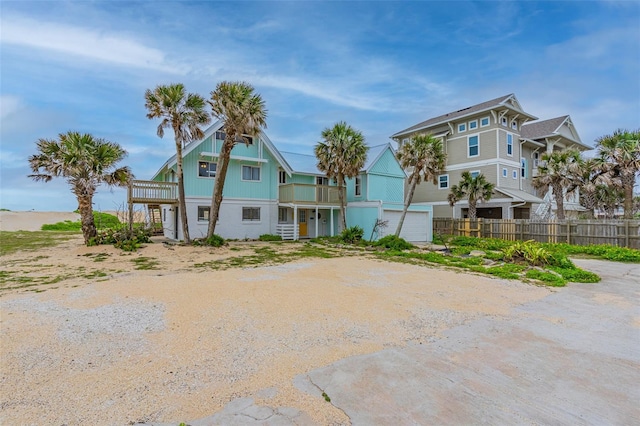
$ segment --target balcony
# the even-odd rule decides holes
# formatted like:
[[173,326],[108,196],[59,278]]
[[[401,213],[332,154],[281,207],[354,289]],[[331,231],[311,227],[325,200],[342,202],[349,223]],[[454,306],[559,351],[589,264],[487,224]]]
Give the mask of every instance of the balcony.
[[174,182],[163,182],[151,181],[133,180],[128,189],[128,204],[172,204],[177,203],[178,195],[178,184]]
[[324,205],[339,205],[339,192],[338,188],[334,186],[291,183],[293,184],[283,184],[279,186],[279,203],[305,204]]

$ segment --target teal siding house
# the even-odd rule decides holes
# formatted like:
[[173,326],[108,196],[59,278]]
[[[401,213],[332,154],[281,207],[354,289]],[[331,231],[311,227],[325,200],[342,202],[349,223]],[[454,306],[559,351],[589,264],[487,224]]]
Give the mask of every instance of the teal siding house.
[[[288,240],[336,235],[341,232],[339,216],[340,211],[338,187],[317,168],[317,161],[314,155],[280,152],[265,134],[248,137],[250,144],[237,144],[232,151],[216,233],[227,239],[255,239],[264,234],[277,234]],[[356,178],[348,179],[346,187],[347,212],[347,226],[361,226],[365,232],[364,237],[376,239],[394,233],[403,207],[405,174],[400,166],[390,145],[384,144],[370,148],[365,166]],[[207,128],[203,139],[189,144],[183,150],[185,193],[190,234],[193,239],[206,236],[210,212],[210,206],[220,150],[225,136],[221,121]],[[161,223],[165,237],[182,240],[177,200],[176,155],[162,165],[150,181],[134,181],[130,202],[147,204],[151,220]],[[430,206],[410,206],[401,236],[410,241],[431,241],[432,225],[432,211]]]

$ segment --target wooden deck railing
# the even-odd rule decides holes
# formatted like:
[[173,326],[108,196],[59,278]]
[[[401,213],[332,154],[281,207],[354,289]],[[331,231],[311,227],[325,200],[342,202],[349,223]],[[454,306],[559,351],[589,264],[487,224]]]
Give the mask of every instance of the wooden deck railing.
[[338,188],[334,186],[291,183],[293,184],[284,184],[279,186],[279,201],[282,203],[301,203],[312,204],[335,205],[339,205],[339,193]]
[[151,181],[135,180],[130,183],[128,194],[128,202],[131,204],[172,204],[177,202],[178,194],[178,185],[174,182],[163,182]]

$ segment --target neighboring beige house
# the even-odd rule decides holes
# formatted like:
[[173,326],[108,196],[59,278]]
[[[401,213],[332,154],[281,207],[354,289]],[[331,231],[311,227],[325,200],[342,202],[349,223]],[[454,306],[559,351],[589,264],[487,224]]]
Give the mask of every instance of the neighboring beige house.
[[[433,205],[434,217],[466,217],[468,206],[464,199],[451,208],[447,200],[451,186],[459,183],[463,171],[469,171],[472,175],[481,173],[496,186],[490,202],[478,204],[477,217],[492,218],[531,218],[552,216],[555,207],[550,194],[538,194],[530,183],[536,172],[541,153],[573,147],[583,151],[591,148],[583,144],[568,115],[547,120],[537,121],[537,117],[524,111],[514,94],[504,96],[430,119],[398,132],[390,136],[400,145],[416,134],[431,134],[442,139],[448,158],[445,173],[438,177],[438,182],[435,186],[430,182],[421,183],[416,190],[413,202]],[[565,210],[585,210],[577,203],[577,193],[565,202]]]

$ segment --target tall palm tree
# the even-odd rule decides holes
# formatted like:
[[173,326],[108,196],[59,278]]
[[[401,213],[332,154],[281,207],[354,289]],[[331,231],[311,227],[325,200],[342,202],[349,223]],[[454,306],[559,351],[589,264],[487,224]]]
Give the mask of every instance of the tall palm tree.
[[344,191],[345,183],[345,178],[354,178],[357,176],[364,165],[369,147],[365,145],[364,137],[361,132],[356,130],[345,122],[342,121],[337,123],[331,128],[326,128],[322,131],[321,135],[324,140],[317,143],[314,149],[315,155],[318,161],[318,168],[327,175],[328,179],[334,179],[338,188],[340,207],[342,230],[346,229],[346,203]]
[[246,82],[233,82],[223,81],[217,85],[215,90],[211,92],[211,98],[209,102],[212,108],[212,113],[215,118],[223,121],[223,125],[226,136],[219,155],[212,197],[210,218],[207,235],[208,239],[214,234],[223,197],[223,191],[232,149],[236,144],[242,142],[248,145],[249,139],[243,135],[257,136],[266,125],[267,111],[263,100],[260,95],[254,92],[254,88]]
[[190,243],[190,238],[187,217],[184,184],[183,159],[182,150],[186,144],[204,137],[204,133],[200,127],[210,122],[210,117],[205,108],[206,102],[200,95],[186,92],[183,84],[173,84],[171,85],[159,85],[153,90],[147,89],[145,93],[145,106],[148,111],[147,118],[152,119],[158,118],[162,119],[157,129],[157,134],[160,138],[164,137],[164,128],[172,128],[175,142],[178,183],[178,198],[181,221],[185,243]]
[[636,174],[640,172],[640,130],[632,131],[618,129],[611,135],[606,135],[601,137],[596,140],[596,147],[598,151],[598,156],[608,165],[608,169],[611,175],[620,179],[624,192],[624,219],[631,219],[633,216],[633,190],[635,183]]
[[458,185],[453,185],[448,196],[449,204],[453,207],[457,202],[466,197],[468,201],[468,210],[469,218],[473,220],[477,218],[477,203],[488,201],[492,198],[492,192],[494,188],[494,184],[488,182],[483,174],[472,177],[471,173],[466,171],[461,174],[461,180]]
[[28,175],[35,180],[47,182],[56,177],[61,177],[66,179],[77,199],[79,211],[81,216],[81,224],[85,244],[89,244],[92,238],[96,237],[97,233],[93,215],[92,200],[97,188],[102,182],[110,186],[126,186],[132,177],[129,167],[116,168],[116,164],[125,158],[127,153],[119,144],[102,139],[95,138],[90,134],[82,134],[70,131],[65,134],[60,134],[58,140],[40,139],[36,142],[38,153],[27,158],[34,174]]
[[608,178],[603,167],[603,162],[598,159],[590,158],[582,161],[576,171],[574,185],[578,187],[580,192],[580,204],[587,209],[589,217],[593,219],[594,209],[599,208],[598,195],[599,187],[612,184],[612,180]]
[[396,155],[403,169],[410,171],[408,180],[409,190],[405,198],[403,211],[396,230],[395,235],[399,237],[407,211],[412,201],[417,185],[423,181],[431,181],[436,185],[438,176],[444,172],[447,156],[443,149],[443,145],[441,140],[429,134],[415,136],[401,146]]
[[536,189],[547,191],[551,187],[556,203],[556,215],[558,219],[565,220],[564,200],[566,196],[575,191],[579,187],[576,185],[577,177],[583,167],[579,151],[571,149],[560,151],[547,152],[541,155],[541,162],[538,168],[538,175],[532,179],[532,184]]

